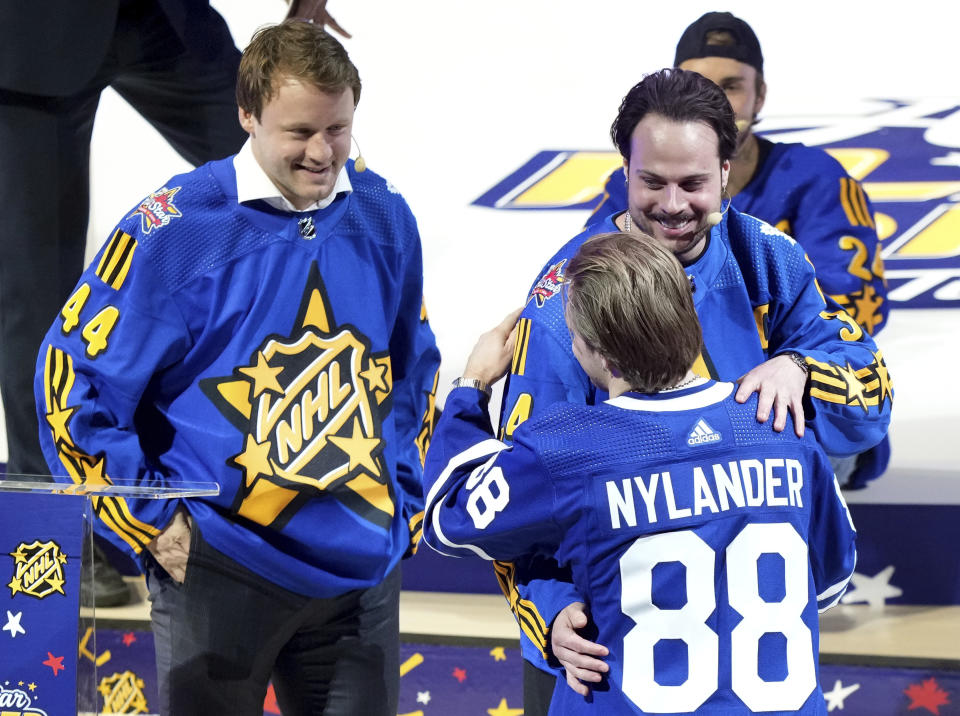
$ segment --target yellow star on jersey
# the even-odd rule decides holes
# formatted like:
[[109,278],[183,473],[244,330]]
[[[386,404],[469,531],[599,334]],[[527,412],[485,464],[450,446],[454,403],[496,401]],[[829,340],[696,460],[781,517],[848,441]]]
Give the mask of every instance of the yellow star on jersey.
[[62,410],[58,403],[54,401],[53,409],[44,416],[53,432],[54,441],[57,442],[61,440],[72,445],[72,440],[68,429],[67,424],[74,413],[77,409],[76,407],[68,407]]
[[884,401],[888,396],[892,399],[892,383],[890,379],[888,370],[879,352],[875,356],[877,366],[876,373],[880,382],[880,393],[878,401],[878,405],[882,408]]
[[865,388],[863,384],[857,377],[854,371],[848,362],[846,369],[837,365],[837,371],[841,378],[845,381],[847,390],[846,399],[849,405],[853,401],[860,404],[866,413],[868,410],[864,393]]
[[489,653],[497,662],[506,660],[506,656],[504,647],[499,646],[492,649]]
[[881,319],[878,310],[883,302],[883,298],[877,296],[876,292],[872,286],[866,285],[860,294],[852,294],[854,309],[854,317],[868,333],[873,334],[874,329]]
[[274,473],[269,459],[270,441],[262,443],[257,443],[253,436],[249,434],[246,437],[245,451],[232,457],[233,462],[244,468],[246,484],[251,485],[261,474],[270,476]]
[[377,389],[384,391],[388,390],[384,377],[386,370],[386,366],[373,360],[369,361],[368,368],[360,373],[360,376],[364,378],[367,382],[369,391]]
[[102,457],[92,464],[82,460],[82,462],[85,479],[85,484],[90,486],[103,485],[108,485],[112,484],[104,473],[105,467],[105,459]]
[[499,704],[496,708],[491,708],[487,709],[488,716],[521,716],[524,712],[524,708],[510,708],[508,707],[506,698],[502,698]]
[[329,436],[329,442],[337,446],[349,456],[349,470],[353,470],[358,465],[367,468],[374,476],[379,476],[380,472],[373,455],[374,450],[381,444],[381,440],[377,438],[367,438],[362,434],[359,419],[354,417],[352,437],[334,436]]
[[284,370],[282,366],[275,367],[270,367],[262,351],[257,353],[257,361],[255,366],[251,366],[240,368],[239,372],[253,379],[254,383],[254,388],[253,397],[255,398],[266,390],[281,394],[283,393],[283,389],[277,379],[277,375]]

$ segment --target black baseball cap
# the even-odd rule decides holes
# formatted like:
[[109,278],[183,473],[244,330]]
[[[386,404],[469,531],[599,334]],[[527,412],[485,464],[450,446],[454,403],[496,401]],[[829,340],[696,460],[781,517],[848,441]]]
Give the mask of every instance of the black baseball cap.
[[[759,42],[751,27],[744,21],[727,12],[708,12],[686,28],[677,44],[674,62],[675,68],[688,59],[708,57],[723,57],[730,58],[754,67],[758,73],[763,74],[763,57]],[[734,39],[734,43],[728,45],[708,44],[707,39],[710,31],[725,31],[730,33]]]

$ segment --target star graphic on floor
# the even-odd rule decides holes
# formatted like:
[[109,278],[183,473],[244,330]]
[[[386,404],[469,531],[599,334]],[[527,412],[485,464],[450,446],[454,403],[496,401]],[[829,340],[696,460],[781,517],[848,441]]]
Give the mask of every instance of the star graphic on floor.
[[524,708],[510,708],[508,707],[506,698],[502,698],[500,702],[496,708],[491,708],[487,709],[487,714],[490,716],[521,716],[524,712]]
[[132,632],[127,632],[123,634],[122,641],[124,645],[129,647],[131,644],[137,641],[136,635]]
[[886,599],[899,597],[903,593],[901,589],[889,583],[895,569],[894,565],[890,565],[873,577],[854,572],[851,579],[852,589],[842,597],[841,602],[846,604],[866,602],[872,607],[880,607],[884,606]]
[[25,629],[21,626],[20,622],[22,615],[22,611],[14,614],[9,611],[6,611],[7,617],[7,622],[3,629],[10,632],[11,638],[15,638],[18,633],[26,635]]
[[844,688],[840,679],[835,681],[833,689],[829,692],[824,692],[824,696],[828,712],[832,712],[836,709],[844,710],[844,700],[860,688],[860,684],[853,684]]
[[416,701],[420,704],[428,705],[431,699],[430,691],[418,691]]
[[456,678],[461,684],[465,681],[467,677],[467,672],[463,669],[458,667],[453,670],[452,674],[454,678]]
[[506,656],[504,647],[499,646],[492,649],[489,653],[497,662],[506,660]]

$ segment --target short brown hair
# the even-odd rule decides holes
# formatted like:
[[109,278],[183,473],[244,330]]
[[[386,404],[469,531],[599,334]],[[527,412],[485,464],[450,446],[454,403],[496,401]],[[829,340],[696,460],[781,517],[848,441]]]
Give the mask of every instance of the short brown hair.
[[569,263],[566,273],[568,318],[573,329],[591,348],[601,354],[635,390],[651,392],[672,386],[684,377],[702,350],[702,333],[693,302],[689,279],[674,255],[650,236],[619,233],[605,233],[593,237],[584,243]]
[[338,93],[351,87],[355,106],[359,102],[361,87],[359,74],[342,45],[320,26],[300,20],[288,20],[279,24],[259,29],[243,53],[238,70],[236,96],[239,107],[250,113],[259,120],[262,109],[278,92],[278,79],[288,77],[311,83],[325,92]]

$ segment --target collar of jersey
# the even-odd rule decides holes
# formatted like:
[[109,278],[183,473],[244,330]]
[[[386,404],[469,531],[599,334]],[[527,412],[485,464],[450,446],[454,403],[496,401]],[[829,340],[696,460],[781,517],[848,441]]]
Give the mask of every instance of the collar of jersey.
[[348,193],[353,190],[345,165],[338,174],[334,186],[329,195],[302,210],[296,209],[288,199],[284,197],[261,167],[254,156],[249,138],[233,160],[236,176],[238,204],[261,199],[277,209],[291,213],[303,213],[323,209],[330,205],[340,193]]
[[605,401],[608,405],[629,410],[660,412],[671,412],[703,408],[718,403],[730,396],[735,387],[732,383],[708,381],[676,391],[649,394],[633,392],[627,392],[617,397]]

